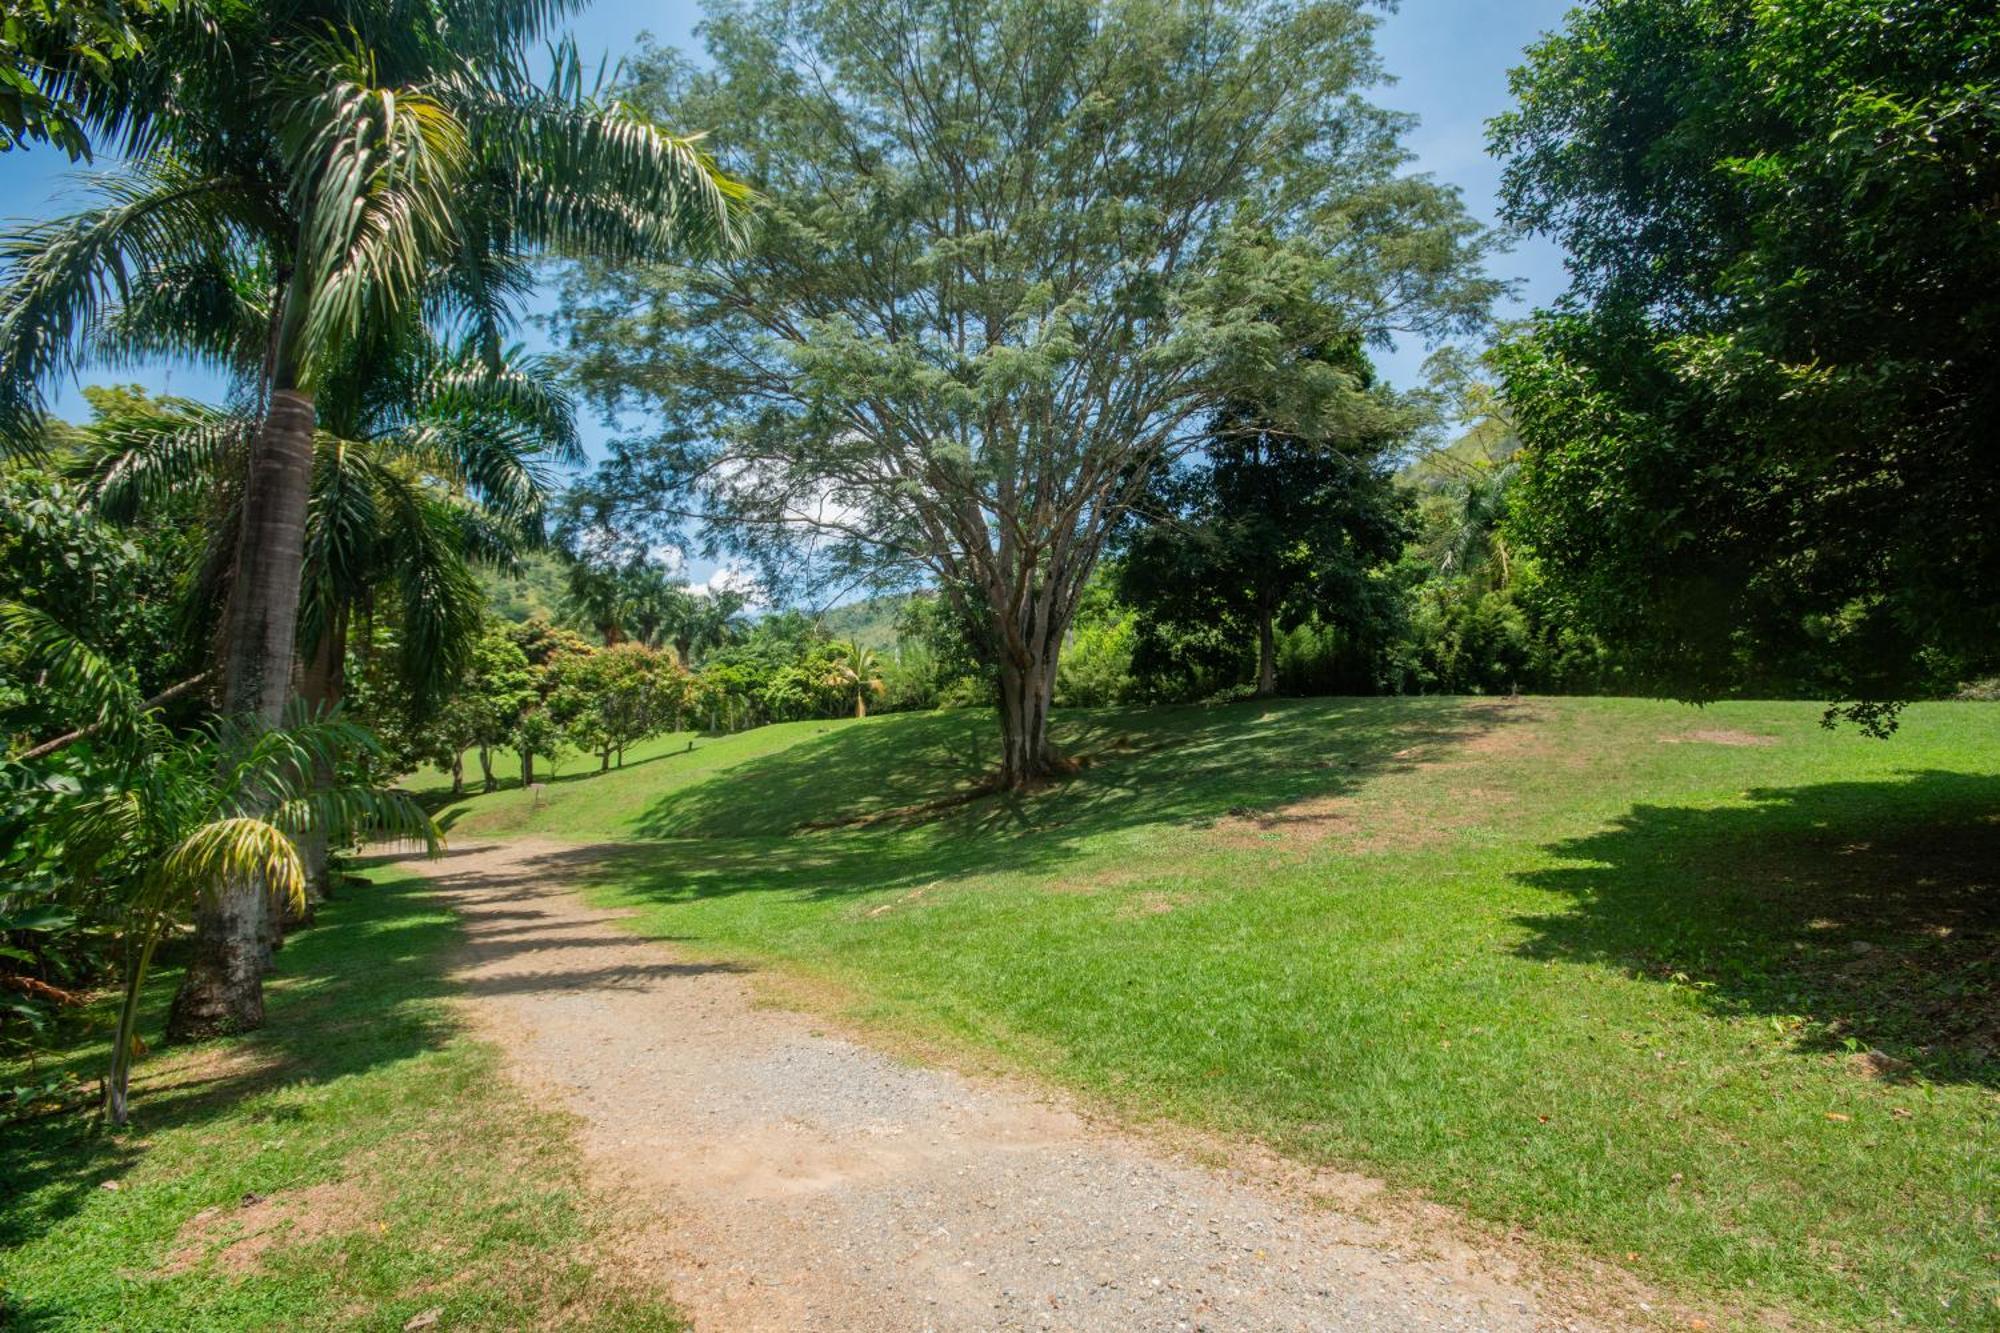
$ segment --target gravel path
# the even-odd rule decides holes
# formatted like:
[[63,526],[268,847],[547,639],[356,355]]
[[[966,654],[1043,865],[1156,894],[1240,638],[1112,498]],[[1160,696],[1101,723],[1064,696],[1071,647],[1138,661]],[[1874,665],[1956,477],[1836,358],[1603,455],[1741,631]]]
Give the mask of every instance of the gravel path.
[[1052,1095],[902,1062],[815,1027],[808,1017],[758,1004],[741,969],[688,961],[666,944],[633,937],[564,888],[565,875],[590,849],[515,841],[459,851],[426,870],[464,916],[470,944],[460,976],[478,1027],[502,1040],[519,1078],[552,1092],[577,1115],[592,1172],[639,1211],[630,1257],[664,1276],[699,1330],[1182,1330],[1491,1329],[1599,1328],[1560,1293],[1530,1284],[1508,1258],[1453,1240],[1450,1230],[1366,1218],[1325,1198],[1193,1165],[1138,1136],[1094,1124]]

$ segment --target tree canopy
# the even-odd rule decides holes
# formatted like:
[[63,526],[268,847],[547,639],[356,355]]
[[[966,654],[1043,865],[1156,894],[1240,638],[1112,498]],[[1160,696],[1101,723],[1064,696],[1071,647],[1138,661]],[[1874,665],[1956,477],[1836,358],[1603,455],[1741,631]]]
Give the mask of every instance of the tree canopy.
[[581,268],[564,310],[580,381],[607,406],[650,408],[662,429],[622,441],[592,488],[601,520],[673,533],[698,519],[723,541],[767,558],[809,542],[822,573],[883,566],[931,583],[960,608],[999,673],[1005,781],[1028,782],[1051,766],[1044,725],[1061,642],[1105,539],[1158,467],[1204,443],[1216,408],[1238,402],[1300,439],[1324,439],[1373,407],[1367,391],[1344,367],[1296,356],[1298,347],[1444,335],[1479,322],[1496,287],[1479,272],[1489,242],[1450,188],[1406,172],[1405,118],[1370,105],[1364,94],[1381,76],[1361,0],[1050,3],[1026,0],[807,1],[722,7],[705,27],[712,69],[655,48],[642,51],[626,95],[650,114],[712,127],[718,161],[761,193],[761,228],[742,259],[646,268]]
[[1818,694],[1879,730],[1898,702],[1989,668],[2000,650],[2000,481],[1989,456],[2000,427],[2000,13],[1990,4],[1847,0],[1775,5],[1742,0],[1596,0],[1535,48],[1513,80],[1520,107],[1492,124],[1510,221],[1557,238],[1569,252],[1571,291],[1501,355],[1506,393],[1527,446],[1514,527],[1535,549],[1564,615],[1612,640],[1641,682],[1694,699],[1742,688]]
[[[1255,641],[1257,694],[1270,695],[1277,688],[1276,635],[1316,619],[1351,626],[1366,619],[1365,604],[1375,600],[1370,572],[1396,558],[1406,537],[1407,497],[1393,484],[1393,450],[1408,429],[1410,419],[1385,395],[1375,420],[1361,419],[1335,439],[1306,441],[1276,429],[1263,429],[1243,410],[1224,410],[1214,419],[1214,438],[1195,464],[1164,475],[1125,550],[1117,582],[1120,595],[1142,612],[1137,648],[1140,670],[1159,670],[1165,640],[1185,641],[1191,632],[1228,650]],[[1364,386],[1373,380],[1364,358],[1351,348],[1323,357],[1348,364]]]

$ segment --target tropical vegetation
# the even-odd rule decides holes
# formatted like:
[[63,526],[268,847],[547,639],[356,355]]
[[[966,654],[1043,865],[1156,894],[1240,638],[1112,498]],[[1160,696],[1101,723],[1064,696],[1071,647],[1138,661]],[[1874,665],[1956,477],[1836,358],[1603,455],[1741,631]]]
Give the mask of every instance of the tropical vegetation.
[[[363,848],[521,835],[605,844],[550,870],[705,960],[766,965],[866,1032],[1050,1079],[1117,1116],[1192,1124],[1417,1195],[1754,1324],[1988,1326],[1995,1313],[1993,804],[2000,777],[2000,491],[1985,452],[2000,432],[2000,16],[1968,0],[1586,0],[1526,51],[1491,136],[1501,228],[1413,160],[1366,0],[732,0],[709,11],[701,61],[649,39],[596,79],[561,30],[575,1],[37,0],[0,14],[0,163],[51,155],[84,171],[67,205],[0,234],[0,1134],[0,1326],[675,1325],[655,1286],[604,1274],[615,1217],[591,1197],[564,1124],[537,1111],[444,1003],[456,934],[443,901]],[[371,1219],[278,1269],[224,1274],[193,1209],[352,1177]],[[1507,242],[1526,232],[1562,248],[1567,288],[1503,326]],[[199,398],[110,383],[165,360],[224,386]],[[127,1212],[95,1195],[130,1179],[153,1192]],[[405,1117],[435,1157],[397,1150]]]

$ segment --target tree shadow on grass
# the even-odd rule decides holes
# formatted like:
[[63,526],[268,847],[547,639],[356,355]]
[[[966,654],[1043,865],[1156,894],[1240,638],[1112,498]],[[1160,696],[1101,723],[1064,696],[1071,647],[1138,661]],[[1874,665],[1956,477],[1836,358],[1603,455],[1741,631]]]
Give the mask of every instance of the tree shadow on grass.
[[1524,882],[1573,897],[1572,910],[1522,919],[1536,933],[1521,948],[1530,957],[1619,967],[1631,975],[1690,987],[1718,1012],[1769,1016],[1790,1031],[1801,1052],[1854,1051],[1858,1072],[2000,1087],[2000,777],[1925,770],[1900,779],[1751,790],[1748,804],[1718,808],[1636,807],[1608,830],[1550,848],[1570,864],[1525,875]]
[[1423,763],[1480,734],[1531,719],[1531,705],[1435,698],[1252,701],[1223,707],[1081,711],[1058,715],[1051,728],[1054,743],[1083,770],[1031,793],[995,794],[988,788],[998,750],[991,713],[979,709],[899,717],[848,727],[742,762],[703,782],[667,793],[644,814],[634,832],[649,838],[769,836],[863,822],[936,821],[1023,832],[1068,827],[1085,832],[1132,824],[1218,817],[1242,806],[1260,807],[1339,792],[1372,773]]
[[[556,774],[538,777],[536,786],[563,786],[679,759],[688,759],[718,738],[696,733],[676,732],[665,738],[674,742],[670,747],[641,758],[632,758],[606,769],[599,769],[595,755],[569,755]],[[467,778],[463,792],[453,793],[448,785],[430,786],[409,793],[419,806],[434,817],[442,811],[446,816],[443,826],[463,812],[459,807],[477,797],[524,789],[519,774],[498,779],[490,789],[476,773]]]
[[818,900],[921,886],[994,871],[1058,871],[1093,836],[1148,825],[1204,826],[1217,820],[1351,792],[1375,777],[1433,762],[1495,729],[1531,724],[1532,706],[1445,698],[1358,701],[1267,701],[1226,707],[1132,712],[1109,710],[1065,717],[1059,731],[1064,750],[1084,764],[1075,776],[1025,794],[984,792],[985,768],[967,764],[970,743],[993,725],[987,716],[944,715],[848,728],[736,766],[699,785],[662,796],[640,824],[642,835],[667,840],[618,852],[556,853],[546,871],[580,882],[610,882],[663,903],[751,892],[790,893]]
[[[158,1051],[140,1058],[133,1074],[132,1125],[123,1133],[110,1132],[82,1112],[60,1113],[0,1126],[0,1250],[20,1245],[71,1219],[105,1182],[122,1176],[144,1157],[149,1136],[171,1129],[208,1126],[226,1117],[277,1121],[298,1111],[270,1093],[304,1084],[323,1084],[440,1048],[456,1034],[456,1024],[441,999],[457,990],[445,975],[458,930],[447,909],[423,892],[370,886],[322,908],[319,925],[290,937],[267,984],[267,1026],[242,1038]],[[142,1036],[157,1046],[179,970],[162,966],[151,977]],[[108,1055],[102,1037],[48,1067],[71,1070],[95,1087]],[[34,1310],[0,1306],[0,1326],[30,1327]]]

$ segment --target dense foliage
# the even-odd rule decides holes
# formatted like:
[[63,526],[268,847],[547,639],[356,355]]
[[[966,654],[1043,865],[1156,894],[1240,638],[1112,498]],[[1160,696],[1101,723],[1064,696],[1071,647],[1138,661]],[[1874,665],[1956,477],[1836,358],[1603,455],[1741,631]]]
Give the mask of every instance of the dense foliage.
[[1884,725],[1894,703],[1990,670],[2000,651],[2000,478],[1990,457],[2000,415],[2000,8],[1961,0],[1596,0],[1532,50],[1513,81],[1520,109],[1493,123],[1510,219],[1563,242],[1573,279],[1569,295],[1501,355],[1506,392],[1528,449],[1514,527],[1536,550],[1557,614],[1614,642],[1639,681],[1692,698],[1745,689],[1843,699],[1864,723]]
[[[1160,473],[1149,502],[1141,507],[1117,575],[1120,596],[1141,611],[1135,661],[1141,674],[1197,679],[1226,672],[1246,641],[1255,642],[1255,692],[1268,696],[1277,690],[1277,637],[1314,622],[1353,634],[1380,620],[1381,583],[1372,574],[1402,546],[1407,496],[1394,485],[1392,450],[1409,428],[1408,415],[1389,394],[1377,393],[1373,414],[1358,412],[1347,427],[1322,439],[1302,438],[1235,406],[1216,415],[1207,448],[1181,468]],[[1366,359],[1351,347],[1312,358],[1348,372],[1365,391],[1375,388]]]

